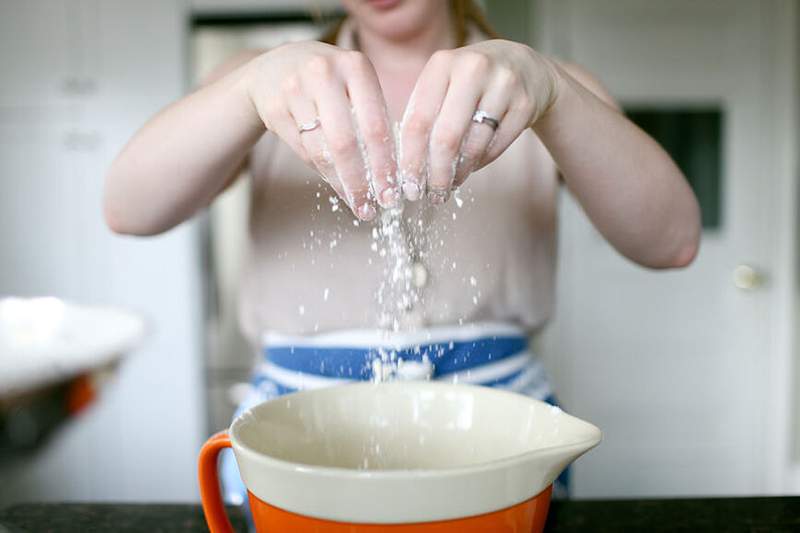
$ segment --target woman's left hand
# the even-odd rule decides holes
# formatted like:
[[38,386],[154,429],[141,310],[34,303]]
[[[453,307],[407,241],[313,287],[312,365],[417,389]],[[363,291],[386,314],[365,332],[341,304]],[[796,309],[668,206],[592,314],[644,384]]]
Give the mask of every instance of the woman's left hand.
[[452,188],[461,185],[469,174],[494,160],[526,129],[534,124],[555,102],[559,89],[559,72],[553,61],[522,44],[504,40],[489,40],[457,49],[437,51],[430,59],[420,75],[410,98],[401,126],[398,171],[404,194],[408,200],[418,200],[426,191],[432,203],[445,203]]

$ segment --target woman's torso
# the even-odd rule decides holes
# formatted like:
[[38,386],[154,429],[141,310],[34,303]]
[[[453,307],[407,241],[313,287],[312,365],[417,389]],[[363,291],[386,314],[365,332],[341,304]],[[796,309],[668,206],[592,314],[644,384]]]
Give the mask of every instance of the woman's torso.
[[515,323],[530,331],[542,325],[550,315],[553,300],[556,236],[557,171],[549,154],[532,130],[525,131],[495,162],[470,176],[457,197],[443,206],[429,206],[425,201],[406,204],[404,217],[413,227],[406,232],[414,237],[424,255],[418,262],[425,271],[415,279],[426,283],[413,291],[417,302],[403,310],[388,307],[394,302],[378,302],[393,295],[386,289],[387,271],[396,259],[390,251],[384,258],[380,251],[386,248],[386,239],[374,239],[373,230],[380,223],[353,223],[356,219],[314,171],[310,169],[284,144],[268,133],[252,150],[250,172],[252,177],[249,252],[240,288],[240,317],[243,329],[254,344],[266,330],[296,335],[356,328],[382,327],[380,315],[388,310],[401,329],[487,321]]

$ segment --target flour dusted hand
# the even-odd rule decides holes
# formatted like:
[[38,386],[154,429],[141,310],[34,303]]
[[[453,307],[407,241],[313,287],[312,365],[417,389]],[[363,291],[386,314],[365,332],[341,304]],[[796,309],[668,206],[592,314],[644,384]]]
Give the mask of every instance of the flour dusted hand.
[[266,128],[276,134],[324,177],[361,220],[373,220],[376,215],[375,202],[382,207],[392,207],[400,197],[395,178],[396,172],[393,137],[389,125],[384,98],[373,66],[364,54],[313,41],[283,45],[265,53],[251,62],[249,69],[248,93]]
[[437,51],[430,59],[418,79],[401,124],[399,174],[406,199],[416,200],[426,192],[433,203],[446,202],[452,188],[461,185],[469,174],[497,158],[525,129],[529,127],[551,107],[557,98],[560,72],[553,62],[523,44],[504,40],[489,40],[457,49]]

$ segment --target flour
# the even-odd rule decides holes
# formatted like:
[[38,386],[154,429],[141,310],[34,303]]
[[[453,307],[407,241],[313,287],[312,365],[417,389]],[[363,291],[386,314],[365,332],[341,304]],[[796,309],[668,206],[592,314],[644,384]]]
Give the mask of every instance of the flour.
[[[421,330],[431,323],[451,316],[448,302],[437,303],[437,310],[426,304],[426,298],[438,276],[446,275],[463,283],[474,306],[479,303],[480,294],[475,276],[456,276],[459,265],[447,252],[446,244],[453,239],[458,218],[456,211],[466,204],[463,190],[456,190],[442,199],[420,192],[420,201],[406,202],[401,193],[395,207],[378,209],[374,221],[366,222],[352,216],[336,194],[328,194],[326,200],[319,191],[315,193],[317,213],[325,204],[335,216],[337,224],[321,226],[309,232],[304,248],[320,252],[311,261],[324,261],[325,253],[347,253],[339,249],[350,231],[361,233],[369,230],[369,246],[366,263],[370,268],[380,268],[380,280],[374,294],[374,325],[384,333],[384,342],[364,362],[365,368],[370,368],[376,381],[392,380],[403,363],[398,354],[401,347],[395,343],[403,334]],[[422,183],[429,172],[426,163],[419,168],[398,168],[396,176],[387,175],[386,180],[398,193],[409,179]],[[372,168],[367,164],[368,154],[360,132],[355,128],[358,145],[364,163],[364,175],[371,186],[367,195],[370,202],[376,202],[379,191],[375,191]],[[403,154],[400,124],[393,124],[394,160],[399,163]],[[378,458],[378,453],[365,454],[368,468]],[[322,302],[331,300],[331,288],[322,290]],[[453,177],[457,169],[457,158],[450,168]],[[412,95],[404,120],[413,107]],[[353,271],[353,283],[359,283],[358,273]],[[300,316],[305,315],[305,305],[298,308]],[[345,201],[352,208],[354,198],[348,197]],[[464,316],[457,318],[458,325],[464,324]],[[446,347],[441,346],[439,351],[443,354]],[[451,195],[453,202],[446,204]],[[315,323],[314,332],[320,328]]]
[[[406,334],[423,329],[434,318],[443,316],[443,309],[429,309],[426,300],[426,295],[430,292],[432,283],[436,283],[436,272],[456,272],[458,264],[452,257],[447,257],[445,245],[457,219],[455,212],[447,216],[443,206],[437,204],[436,199],[423,196],[422,200],[415,202],[401,201],[397,208],[383,209],[371,232],[370,250],[382,267],[381,281],[375,292],[375,302],[377,309],[377,325],[385,334],[385,347],[376,351],[373,361],[368,362],[377,381],[392,379],[403,362],[398,356],[398,348],[392,342]],[[394,125],[398,160],[402,155],[402,142],[399,134],[400,126]],[[464,202],[459,193],[456,197],[456,207],[460,209]],[[408,179],[409,173],[398,170],[401,179]],[[379,362],[380,371],[376,372],[376,362]]]

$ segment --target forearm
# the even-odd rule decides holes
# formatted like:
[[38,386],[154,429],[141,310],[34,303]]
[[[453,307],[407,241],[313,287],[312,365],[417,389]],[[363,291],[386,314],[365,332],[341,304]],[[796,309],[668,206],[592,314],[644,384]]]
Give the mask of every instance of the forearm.
[[618,251],[635,262],[654,268],[664,268],[684,266],[691,262],[697,251],[700,227],[698,205],[693,193],[677,166],[657,143],[624,117],[620,112],[608,105],[559,67],[561,82],[557,100],[545,116],[535,123],[534,128],[556,161],[567,186],[580,203],[595,226]]
[[264,126],[249,99],[245,80],[245,65],[167,107],[142,127],[114,161],[106,179],[105,204],[106,221],[113,230],[122,233],[149,235],[165,231],[187,219],[200,208],[208,205],[224,186],[231,175],[243,162],[252,146],[264,132]]

